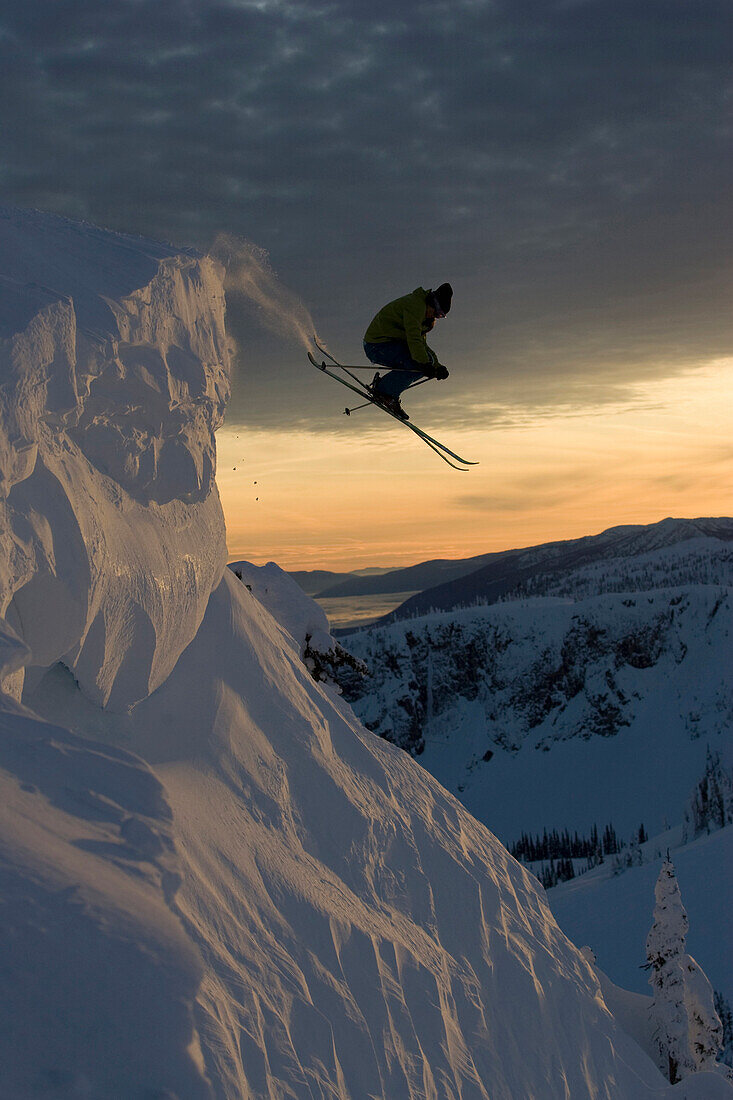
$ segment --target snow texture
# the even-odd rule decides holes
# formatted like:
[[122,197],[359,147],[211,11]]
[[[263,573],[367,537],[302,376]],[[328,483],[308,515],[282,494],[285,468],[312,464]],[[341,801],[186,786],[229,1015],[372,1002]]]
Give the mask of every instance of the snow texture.
[[308,640],[313,648],[323,652],[333,648],[336,644],[330,633],[328,621],[325,613],[315,601],[305,596],[299,585],[273,561],[259,567],[245,561],[229,563],[232,570],[292,638],[302,656]]
[[34,705],[89,733],[105,729],[108,738],[146,756],[164,785],[184,862],[178,905],[206,967],[195,1014],[207,1068],[216,1096],[374,1096],[386,1098],[560,1096],[616,1097],[615,1082],[631,1098],[663,1094],[656,1069],[612,1021],[589,967],[552,920],[542,888],[481,825],[406,754],[365,731],[342,703],[316,686],[290,640],[230,570],[212,597],[202,627],[165,684],[126,716],[99,717],[64,674],[50,675],[38,690]]
[[346,651],[330,634],[328,620],[325,613],[315,601],[305,596],[300,586],[274,562],[259,567],[245,561],[230,562],[230,569],[270,613],[291,638],[298,653],[315,680],[330,685],[340,694],[338,678],[346,672],[354,680],[366,676],[366,667]]
[[649,1014],[653,998],[618,987],[597,964],[597,959],[594,951],[587,945],[581,948],[581,952],[593,969],[599,981],[604,1001],[618,1024],[628,1035],[634,1039],[651,1060],[657,1061],[657,1050],[654,1040],[654,1028]]
[[730,675],[730,639],[733,632],[733,588],[720,584],[693,584],[641,593],[610,593],[595,597],[542,597],[432,615],[348,635],[342,642],[369,667],[371,678],[344,688],[356,712],[368,727],[419,755],[420,762],[509,845],[525,831],[601,828],[610,821],[624,838],[642,822],[653,834],[661,831],[664,819],[679,821],[693,785],[704,772],[707,745],[729,751],[733,706],[733,682]]
[[218,270],[208,260],[40,215],[4,214],[13,283],[3,363],[6,499],[3,514],[3,593],[6,682],[22,701],[0,695],[0,867],[6,936],[0,976],[0,1011],[4,1085],[14,1097],[226,1098],[432,1100],[700,1097],[714,1093],[672,1091],[648,1057],[613,1021],[591,966],[556,926],[541,887],[471,815],[405,753],[369,733],[336,694],[314,682],[290,636],[222,562],[222,518],[211,476],[214,434],[227,382]]
[[0,945],[0,1057],[3,1097],[24,1100],[57,1097],[173,1097],[200,1100],[210,1097],[193,1023],[192,1003],[203,974],[199,953],[176,915],[174,897],[179,875],[170,809],[160,783],[139,758],[42,721],[6,696],[0,714],[0,891],[4,930]]
[[0,606],[6,625],[2,640],[7,659],[5,687],[19,698],[23,679],[16,653],[31,650],[22,661],[30,679],[61,659],[92,700],[120,709],[135,703],[163,682],[194,635],[226,561],[225,529],[214,481],[215,459],[213,432],[222,419],[228,388],[228,363],[220,273],[213,261],[134,238],[111,234],[47,215],[0,208],[0,249],[3,259],[0,362]]

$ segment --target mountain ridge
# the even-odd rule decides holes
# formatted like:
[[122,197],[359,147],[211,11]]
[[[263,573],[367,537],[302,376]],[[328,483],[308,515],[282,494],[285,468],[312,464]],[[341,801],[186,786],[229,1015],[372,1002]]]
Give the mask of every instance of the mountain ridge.
[[435,610],[450,610],[473,603],[491,604],[540,573],[550,571],[567,570],[610,558],[630,556],[667,546],[672,546],[701,536],[715,538],[728,542],[733,541],[733,517],[702,517],[690,519],[668,517],[653,524],[615,526],[593,535],[570,540],[562,540],[501,552],[478,569],[449,581],[420,591],[373,625],[382,625]]

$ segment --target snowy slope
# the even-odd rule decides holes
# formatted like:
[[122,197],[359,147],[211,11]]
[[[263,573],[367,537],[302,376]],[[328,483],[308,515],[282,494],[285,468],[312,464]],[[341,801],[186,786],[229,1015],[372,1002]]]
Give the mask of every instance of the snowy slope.
[[327,617],[322,608],[305,594],[300,585],[273,561],[259,567],[245,561],[230,562],[230,569],[273,617],[291,639],[296,651],[316,681],[329,685],[340,695],[339,677],[348,669],[352,675],[362,676],[366,673],[365,667],[348,653],[331,634]]
[[[4,627],[2,681],[22,699],[0,694],[0,868],[7,939],[0,975],[3,1075],[14,1097],[174,1097],[422,1100],[703,1096],[697,1086],[673,1090],[607,1011],[593,970],[554,922],[541,887],[472,816],[405,753],[369,733],[333,691],[314,682],[292,637],[229,569],[222,572],[221,514],[208,463],[225,389],[226,353],[217,270],[209,261],[35,214],[12,213],[7,239],[20,257],[27,228],[29,260],[15,262],[10,344],[3,345],[2,387],[6,489],[1,532]],[[48,291],[27,284],[40,253]],[[112,276],[121,263],[125,276],[115,297]],[[98,286],[104,302],[81,301]]]
[[199,953],[176,915],[174,897],[179,875],[170,809],[160,783],[138,757],[43,722],[5,696],[0,714],[0,891],[3,925],[0,947],[0,1094],[9,1100],[58,1097],[176,1097],[199,1100],[209,1097],[191,1006],[204,973]]
[[627,1097],[653,1095],[658,1082],[649,1067],[613,1025],[581,956],[553,925],[541,888],[482,827],[403,752],[373,737],[334,699],[315,686],[292,644],[243,585],[229,573],[213,596],[201,629],[167,682],[129,715],[100,719],[68,677],[56,671],[39,689],[34,704],[89,732],[94,731],[145,755],[161,780],[172,808],[184,867],[178,900],[188,931],[203,955],[206,969],[195,1018],[216,1096],[299,1096],[466,1097],[566,1096],[564,1080],[574,1095],[616,1096],[609,1082],[621,1081]]
[[[659,1056],[654,1040],[655,1027],[650,1015],[653,997],[634,993],[619,987],[612,982],[597,963],[592,950],[586,947],[582,952],[589,960],[599,980],[604,1000],[614,1015],[617,1022],[655,1062]],[[716,1070],[694,1073],[677,1085],[674,1095],[692,1100],[695,1096],[703,1100],[721,1100],[730,1095],[726,1070],[720,1065]]]
[[730,641],[733,630],[731,587],[716,585],[694,585],[639,593],[612,593],[575,602],[568,597],[527,600],[429,616],[351,635],[345,640],[350,651],[365,661],[373,674],[367,681],[349,681],[346,695],[367,726],[418,753],[421,763],[508,844],[523,832],[566,827],[586,832],[611,821],[624,837],[643,822],[648,832],[659,833],[665,820],[679,822],[690,789],[704,770],[706,746],[729,748],[733,709],[733,681],[730,674]]
[[327,651],[337,644],[330,634],[328,620],[324,611],[314,600],[306,597],[297,582],[272,561],[260,567],[245,561],[230,562],[230,568],[293,639],[302,657],[309,642],[316,650]]

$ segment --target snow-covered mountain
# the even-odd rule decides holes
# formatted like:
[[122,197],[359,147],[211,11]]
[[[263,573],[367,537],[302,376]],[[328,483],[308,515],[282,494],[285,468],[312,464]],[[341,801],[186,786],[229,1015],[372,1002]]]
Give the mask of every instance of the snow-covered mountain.
[[316,596],[321,591],[351,578],[352,574],[323,570],[315,570],[311,571],[293,571],[289,574],[307,595]]
[[0,1046],[4,1095],[22,1100],[52,1097],[408,1099],[697,1098],[731,1094],[722,1078],[699,1075],[673,1089],[607,1010],[594,969],[554,923],[541,887],[483,826],[408,755],[369,732],[329,685],[317,683],[303,661],[302,645],[224,563],[223,521],[213,479],[213,438],[226,394],[227,355],[220,270],[208,259],[48,216],[7,210],[0,216],[0,248],[6,261],[0,354],[2,509],[0,548],[3,605],[0,692],[0,870],[4,923],[0,985]]
[[348,596],[360,596],[421,590],[433,587],[468,575],[499,555],[491,553],[465,559],[434,559],[409,566],[392,569],[376,575],[353,575],[335,580],[313,592],[321,598],[340,598]]
[[[733,880],[729,850],[733,839],[733,823],[721,829],[719,825],[733,822],[733,792],[729,783],[723,790],[713,754],[706,748],[706,768],[694,800],[688,800],[687,821],[641,842],[626,845],[616,854],[609,854],[591,870],[586,870],[587,859],[575,859],[577,877],[548,891],[548,901],[559,924],[576,943],[590,946],[605,999],[623,1027],[655,1061],[657,1056],[649,1014],[648,971],[642,969],[645,941],[651,920],[655,880],[665,852],[671,850],[690,919],[689,948],[725,1002],[733,1001],[733,959],[726,947],[728,915],[733,904]],[[329,653],[318,665],[328,670],[329,678],[361,681],[360,670],[328,635],[326,619],[318,605],[299,596],[292,579],[272,563],[260,568],[239,561],[230,567],[288,630],[300,647],[301,656],[312,668],[311,646]],[[642,555],[637,576],[656,577],[660,562],[652,572]],[[550,860],[528,864],[533,871],[549,870]],[[690,551],[687,547],[677,563],[686,570]],[[671,561],[665,561],[673,576],[680,576]],[[675,806],[675,820],[682,818],[682,805]]]
[[[646,587],[655,587],[653,558],[659,558],[656,568],[661,585],[666,586],[671,582],[664,574],[665,566],[673,559],[684,583],[700,579],[693,560],[688,571],[683,563],[686,553],[706,555],[706,547],[725,561],[725,577],[730,578],[733,556],[733,518],[682,519],[669,518],[654,524],[613,527],[597,535],[506,551],[452,564],[455,575],[449,579],[394,587],[392,591],[422,588],[383,619],[384,623],[412,617],[436,610],[448,610],[530,595],[549,595],[562,590],[566,579],[584,573],[591,582],[590,591],[627,590],[640,578],[639,558],[650,559],[650,575],[642,581]],[[607,589],[604,585],[604,576],[609,578],[608,583],[620,587]],[[417,579],[423,566],[415,566],[413,576]],[[632,579],[628,583],[625,576],[627,569]],[[476,564],[470,571],[466,568],[472,561]]]
[[[344,675],[345,693],[365,725],[419,756],[422,764],[508,844],[524,832],[555,828],[585,831],[610,822],[625,836],[644,822],[648,832],[660,832],[664,820],[679,822],[688,792],[705,767],[706,745],[728,749],[733,718],[733,680],[731,676],[732,592],[728,583],[698,584],[587,596],[590,570],[563,575],[563,596],[526,599],[448,613],[438,613],[349,635],[344,644],[371,670],[368,678]],[[691,543],[637,559],[638,579],[669,570],[673,581],[693,558],[703,574],[719,581],[730,566],[728,543],[712,549],[706,540],[704,548]],[[631,564],[624,558],[620,575],[605,567],[607,587],[629,579]]]
[[636,525],[612,528],[597,535],[517,549],[487,553],[463,559],[434,559],[384,571],[377,576],[351,574],[346,576],[312,573],[292,574],[305,591],[320,598],[334,598],[410,592],[416,593],[384,621],[420,614],[433,609],[450,609],[478,602],[491,603],[510,592],[515,599],[521,587],[544,584],[548,572],[558,574],[578,568],[579,563],[600,563],[617,558],[633,558],[644,553],[694,539],[710,537],[733,542],[733,520],[724,517],[719,519],[667,519],[651,525]]

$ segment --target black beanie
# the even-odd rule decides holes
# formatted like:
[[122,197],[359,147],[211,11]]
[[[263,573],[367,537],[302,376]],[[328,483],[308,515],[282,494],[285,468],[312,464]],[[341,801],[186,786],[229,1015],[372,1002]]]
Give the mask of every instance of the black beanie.
[[446,282],[441,285],[432,293],[443,313],[447,314],[451,307],[453,291],[451,284]]

